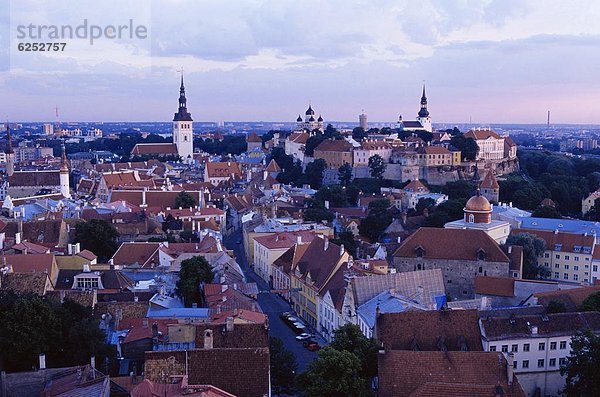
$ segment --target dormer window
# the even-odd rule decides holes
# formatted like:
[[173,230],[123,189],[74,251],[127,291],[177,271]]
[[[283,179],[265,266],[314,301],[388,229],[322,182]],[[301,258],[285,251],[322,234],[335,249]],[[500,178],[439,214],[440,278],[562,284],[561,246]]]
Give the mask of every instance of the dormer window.
[[423,247],[419,246],[415,249],[416,258],[417,257],[422,258],[424,255],[424,251]]
[[561,251],[562,249],[562,244],[555,244],[554,249],[556,251]]
[[483,249],[479,249],[477,252],[477,259],[482,261],[486,259],[486,253]]

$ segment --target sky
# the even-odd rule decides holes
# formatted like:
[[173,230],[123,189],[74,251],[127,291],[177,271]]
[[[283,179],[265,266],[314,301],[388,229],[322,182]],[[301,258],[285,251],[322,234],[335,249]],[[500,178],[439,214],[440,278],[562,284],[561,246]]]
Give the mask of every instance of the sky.
[[[188,108],[195,121],[293,121],[309,104],[327,121],[353,121],[364,110],[370,121],[394,122],[401,114],[406,121],[416,118],[422,87],[426,83],[430,114],[434,123],[546,123],[546,111],[551,110],[551,123],[600,124],[600,77],[600,1],[509,0],[423,0],[419,1],[389,0],[226,0],[154,0],[121,1],[63,0],[16,0],[0,4],[0,118],[18,121],[53,121],[58,106],[61,121],[170,121],[177,108],[181,67],[184,71]],[[133,21],[148,28],[145,40],[118,40],[98,39],[92,47],[86,40],[68,40],[65,52],[35,53],[17,51],[18,43],[37,40],[17,38],[18,24],[76,24],[85,18],[103,26]]]

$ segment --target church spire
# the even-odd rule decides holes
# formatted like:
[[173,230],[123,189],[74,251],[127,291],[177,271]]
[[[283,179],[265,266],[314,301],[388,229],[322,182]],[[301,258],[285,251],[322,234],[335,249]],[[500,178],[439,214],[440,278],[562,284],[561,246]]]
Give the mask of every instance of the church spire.
[[62,151],[61,156],[61,165],[60,169],[61,173],[68,173],[69,171],[68,159],[67,159],[65,146],[64,143],[61,146]]
[[181,80],[180,87],[179,104],[178,111],[179,112],[175,113],[173,121],[193,121],[190,114],[187,109],[187,98],[186,100],[184,81],[183,74],[183,70],[181,70]]
[[421,99],[420,106],[420,110],[417,115],[421,118],[425,118],[429,116],[429,113],[427,107],[427,100],[425,88],[425,84],[423,84],[422,98]]
[[10,131],[9,123],[7,122],[6,126],[7,138],[7,145],[5,151],[6,154],[13,154],[14,152],[12,144],[12,139]]

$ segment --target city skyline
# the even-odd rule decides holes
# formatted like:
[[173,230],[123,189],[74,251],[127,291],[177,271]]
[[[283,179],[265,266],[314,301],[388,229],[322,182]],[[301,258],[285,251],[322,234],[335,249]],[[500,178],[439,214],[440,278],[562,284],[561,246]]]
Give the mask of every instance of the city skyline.
[[[545,124],[548,109],[552,112],[551,124],[600,124],[592,105],[600,100],[600,85],[594,77],[600,58],[595,49],[600,42],[600,28],[592,22],[600,18],[600,6],[589,2],[551,2],[527,1],[516,4],[494,1],[452,3],[429,1],[412,8],[409,2],[383,1],[377,4],[336,2],[261,2],[228,4],[209,2],[151,2],[151,47],[149,68],[137,67],[130,57],[111,59],[96,65],[86,64],[83,60],[48,57],[47,71],[37,72],[15,67],[0,72],[2,116],[11,120],[52,121],[57,105],[63,121],[168,121],[176,107],[180,67],[184,68],[190,111],[197,122],[232,121],[292,122],[310,103],[325,120],[356,121],[363,108],[370,121],[395,122],[399,115],[412,120],[418,112],[422,81],[426,81],[432,123],[476,124],[522,123]],[[0,21],[4,25],[17,13],[22,11],[14,3],[8,17]],[[186,11],[185,24],[179,26],[181,11]],[[179,27],[181,34],[171,35]]]

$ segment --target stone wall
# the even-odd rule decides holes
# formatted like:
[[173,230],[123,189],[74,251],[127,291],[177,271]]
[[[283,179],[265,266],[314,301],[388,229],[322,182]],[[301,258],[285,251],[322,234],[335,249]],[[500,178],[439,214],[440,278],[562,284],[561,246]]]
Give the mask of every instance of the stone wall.
[[451,295],[453,299],[473,299],[475,290],[474,283],[475,276],[480,275],[504,277],[509,277],[509,262],[468,261],[441,259],[413,258],[394,257],[393,262],[394,267],[400,272],[406,272],[418,270],[434,269],[438,268],[442,270],[447,292]]

